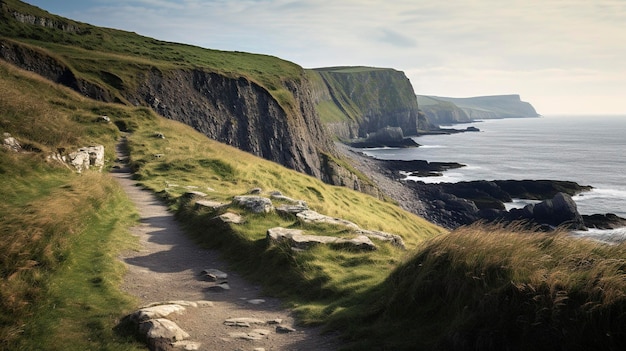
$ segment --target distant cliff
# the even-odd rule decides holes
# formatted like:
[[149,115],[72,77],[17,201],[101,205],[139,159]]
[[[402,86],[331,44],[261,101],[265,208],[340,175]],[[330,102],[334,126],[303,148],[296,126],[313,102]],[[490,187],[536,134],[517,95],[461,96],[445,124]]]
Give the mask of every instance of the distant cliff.
[[468,116],[470,120],[481,119],[513,118],[532,117],[538,117],[539,115],[530,103],[522,101],[519,95],[495,95],[493,96],[485,96],[465,98],[456,98],[433,96],[420,97],[420,99],[428,98],[432,100],[452,103],[463,111]]
[[466,112],[452,102],[421,95],[417,95],[417,99],[420,109],[427,117],[429,121],[437,125],[456,123],[462,123],[469,122],[472,120]]
[[308,71],[313,87],[313,97],[318,109],[321,118],[326,127],[336,136],[345,139],[368,136],[367,134],[376,132],[385,127],[400,127],[405,135],[416,135],[422,130],[430,130],[432,126],[423,114],[419,112],[417,100],[410,82],[403,72],[392,69],[367,67],[333,67],[316,69]]

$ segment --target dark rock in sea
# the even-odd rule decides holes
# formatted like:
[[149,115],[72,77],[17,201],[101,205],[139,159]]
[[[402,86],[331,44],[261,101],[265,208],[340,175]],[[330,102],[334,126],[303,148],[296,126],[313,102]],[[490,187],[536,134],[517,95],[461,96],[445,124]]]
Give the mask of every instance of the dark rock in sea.
[[583,215],[583,219],[585,224],[588,228],[605,229],[614,229],[622,227],[626,227],[626,219],[618,216],[612,213],[606,214]]
[[[426,209],[425,217],[438,224],[451,229],[480,220],[495,222],[525,221],[531,226],[537,226],[545,228],[554,228],[563,225],[570,229],[584,229],[585,225],[570,195],[575,195],[592,187],[582,186],[574,182],[545,180],[513,180],[497,181],[477,181],[453,183],[427,184],[420,182],[406,181],[407,187],[416,192]],[[513,198],[537,199],[546,200],[542,203],[535,205],[528,205],[521,209],[512,209],[506,212],[504,203],[512,201]],[[466,206],[469,202],[474,206]]]
[[370,133],[366,138],[353,140],[347,143],[350,147],[361,148],[384,147],[396,147],[400,148],[411,147],[417,147],[420,145],[411,138],[405,138],[402,129],[399,127],[385,127],[374,133]]
[[558,193],[551,199],[545,200],[537,204],[530,204],[521,209],[513,209],[503,215],[503,219],[509,221],[522,220],[542,226],[547,226],[551,228],[562,227],[572,230],[587,230],[582,215],[578,212],[576,204],[573,199],[569,195],[562,193]]

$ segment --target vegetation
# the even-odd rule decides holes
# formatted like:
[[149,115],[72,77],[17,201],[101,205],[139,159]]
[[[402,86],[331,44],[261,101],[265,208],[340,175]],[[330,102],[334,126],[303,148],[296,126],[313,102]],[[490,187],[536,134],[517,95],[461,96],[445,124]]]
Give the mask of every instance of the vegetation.
[[104,144],[111,151],[117,131],[115,127],[94,122],[97,115],[93,111],[99,104],[83,99],[73,92],[45,81],[41,78],[0,63],[0,133],[8,132],[20,141],[26,152],[17,153],[0,147],[0,192],[3,196],[0,213],[0,349],[37,350],[133,349],[134,345],[114,334],[112,330],[121,314],[131,308],[133,302],[118,290],[123,271],[115,258],[118,251],[133,244],[127,235],[127,227],[134,221],[133,209],[115,182],[104,174],[88,173],[78,176],[60,163],[45,160],[45,156],[65,147],[68,151],[90,143]]
[[[4,37],[47,49],[47,54],[64,62],[78,72],[80,77],[103,86],[108,86],[118,99],[125,101],[115,90],[122,88],[131,89],[141,74],[153,68],[166,72],[173,69],[199,69],[210,72],[215,72],[231,77],[242,77],[254,82],[267,89],[276,99],[286,111],[293,111],[293,97],[282,83],[287,80],[299,82],[305,72],[301,67],[293,63],[267,55],[213,50],[182,44],[161,41],[126,31],[97,27],[63,18],[16,0],[3,0],[0,9],[0,39]],[[18,22],[13,19],[13,11],[24,14],[29,14],[49,20],[52,26],[36,26]]]
[[[87,172],[80,176],[45,156],[93,143],[104,144],[110,161],[120,128],[132,132],[128,138],[134,172],[141,184],[162,196],[198,243],[220,249],[239,271],[260,282],[268,292],[282,296],[306,324],[324,324],[330,329],[342,331],[352,349],[457,349],[461,350],[592,349],[622,350],[626,342],[626,244],[610,246],[572,238],[564,234],[539,234],[508,227],[466,227],[450,233],[389,203],[340,187],[335,187],[209,139],[185,125],[158,117],[150,109],[95,102],[36,76],[0,62],[0,133],[9,132],[26,148],[24,153],[0,149],[0,192],[4,198],[0,206],[0,345],[2,349],[33,350],[83,349],[128,350],[137,346],[112,331],[118,320],[133,306],[131,298],[118,291],[123,270],[115,258],[120,250],[134,244],[125,230],[137,216],[118,186],[105,174]],[[300,74],[300,67],[269,57],[239,53],[224,53],[157,41],[130,33],[98,28],[60,18],[12,0],[1,1],[0,30],[17,41],[36,44],[72,67],[79,67],[85,79],[98,80],[120,90],[140,71],[151,67],[165,71],[174,67],[214,69],[225,74],[249,77],[285,97],[281,79]],[[338,226],[303,224],[291,217],[271,214],[251,214],[240,208],[230,208],[246,217],[245,225],[219,225],[212,219],[217,213],[195,207],[181,195],[193,189],[205,192],[211,200],[226,202],[257,187],[308,202],[309,207],[326,215],[347,219],[367,229],[400,234],[409,249],[405,251],[381,242],[377,251],[365,253],[339,248],[319,246],[300,253],[282,245],[269,246],[265,238],[267,229],[278,226],[302,229],[311,234],[347,237],[355,233]],[[27,26],[6,20],[10,8],[49,18],[69,30]],[[357,102],[335,95],[340,103],[333,113],[356,111]],[[99,115],[109,115],[113,124],[95,122]],[[377,72],[364,68],[349,68],[367,74]],[[165,139],[154,137],[163,132]]]
[[[354,341],[358,339],[356,348],[370,349],[481,350],[588,350],[592,349],[617,350],[623,348],[626,336],[626,248],[624,244],[611,246],[584,240],[573,239],[563,232],[554,234],[529,232],[518,227],[487,227],[476,225],[463,228],[428,241],[419,248],[414,256],[394,271],[384,283],[370,290],[362,304],[352,309],[339,311],[332,317],[334,326],[352,329]],[[349,322],[354,319],[368,321],[355,327]]]

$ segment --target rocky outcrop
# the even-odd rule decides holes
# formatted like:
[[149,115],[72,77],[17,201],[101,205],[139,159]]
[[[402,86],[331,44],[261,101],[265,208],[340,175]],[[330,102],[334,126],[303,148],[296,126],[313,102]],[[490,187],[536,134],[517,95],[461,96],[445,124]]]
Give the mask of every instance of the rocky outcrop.
[[399,148],[412,147],[416,147],[420,146],[412,138],[404,137],[401,127],[385,127],[374,133],[368,134],[366,138],[354,139],[346,142],[349,146],[357,148],[387,147]]
[[417,101],[410,82],[403,72],[389,69],[366,67],[333,67],[315,69],[310,74],[318,77],[312,79],[314,88],[313,96],[327,128],[335,135],[343,139],[363,138],[386,127],[399,127],[406,136],[417,135],[420,130],[430,130],[432,126],[423,114],[419,113]]
[[75,168],[78,173],[80,173],[84,170],[94,168],[99,171],[101,171],[104,165],[104,146],[100,145],[96,145],[94,146],[84,147],[75,152],[70,153],[67,157],[69,164]]
[[287,242],[289,246],[297,250],[304,250],[318,244],[329,245],[360,251],[371,251],[376,250],[376,247],[372,241],[365,235],[361,235],[351,238],[343,238],[331,236],[310,235],[304,234],[304,230],[294,229],[290,229],[279,227],[272,228],[267,231],[267,239],[270,246],[279,244],[285,242]]
[[583,218],[577,210],[577,206],[573,199],[569,195],[562,193],[558,193],[551,199],[545,200],[537,204],[530,204],[521,209],[513,209],[499,217],[509,221],[518,220],[525,220],[543,226],[548,226],[549,228],[564,227],[571,230],[587,230]]
[[244,77],[230,77],[220,74],[199,69],[163,71],[153,68],[139,74],[136,83],[138,87],[135,92],[126,92],[125,96],[131,103],[148,105],[161,115],[188,124],[209,137],[296,170],[321,178],[321,164],[319,151],[334,153],[334,148],[329,137],[324,131],[311,99],[309,86],[303,71],[299,81],[284,81],[284,88],[293,95],[294,106],[292,110],[288,110],[264,87]]
[[18,152],[22,150],[22,147],[18,141],[8,133],[3,133],[3,141],[2,145],[5,149],[10,150],[14,152]]

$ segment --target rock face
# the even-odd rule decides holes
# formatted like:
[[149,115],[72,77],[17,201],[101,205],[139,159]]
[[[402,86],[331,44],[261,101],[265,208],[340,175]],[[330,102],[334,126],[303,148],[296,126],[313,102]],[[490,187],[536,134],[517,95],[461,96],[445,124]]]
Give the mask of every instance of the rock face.
[[417,135],[419,130],[428,130],[433,127],[424,116],[419,113],[417,101],[410,82],[403,72],[389,69],[366,67],[332,67],[315,69],[311,72],[314,89],[314,101],[319,106],[332,106],[331,110],[336,115],[342,116],[340,120],[333,116],[331,111],[328,116],[322,115],[325,124],[332,134],[344,139],[363,138],[386,127],[399,127],[405,136]]
[[473,121],[467,113],[453,103],[448,101],[440,100],[436,98],[422,95],[417,95],[417,98],[420,110],[424,112],[430,122],[437,125],[470,122]]
[[310,88],[303,71],[299,81],[284,81],[285,88],[293,95],[295,105],[293,111],[286,111],[284,106],[265,88],[243,77],[233,78],[199,69],[163,71],[153,68],[140,74],[136,82],[138,87],[136,92],[128,92],[125,97],[132,103],[150,106],[158,113],[168,118],[180,121],[193,127],[211,138],[225,143],[296,170],[321,178],[321,165],[319,151],[334,153],[334,149],[329,137],[324,131],[311,98]]
[[562,193],[558,193],[551,199],[545,200],[535,205],[530,204],[521,209],[513,209],[499,217],[508,220],[527,220],[540,225],[551,227],[557,227],[561,226],[571,230],[587,230],[583,218],[578,211],[576,204],[573,199],[569,195]]
[[104,165],[104,146],[100,145],[96,145],[94,146],[84,147],[75,152],[69,154],[67,158],[70,165],[74,167],[77,171],[79,173],[91,167],[95,168],[99,171],[101,171]]
[[481,119],[506,118],[535,117],[539,116],[533,106],[527,102],[522,101],[519,95],[497,95],[493,96],[485,96],[465,98],[453,98],[432,96],[428,98],[452,103],[462,110],[468,116],[470,120]]

